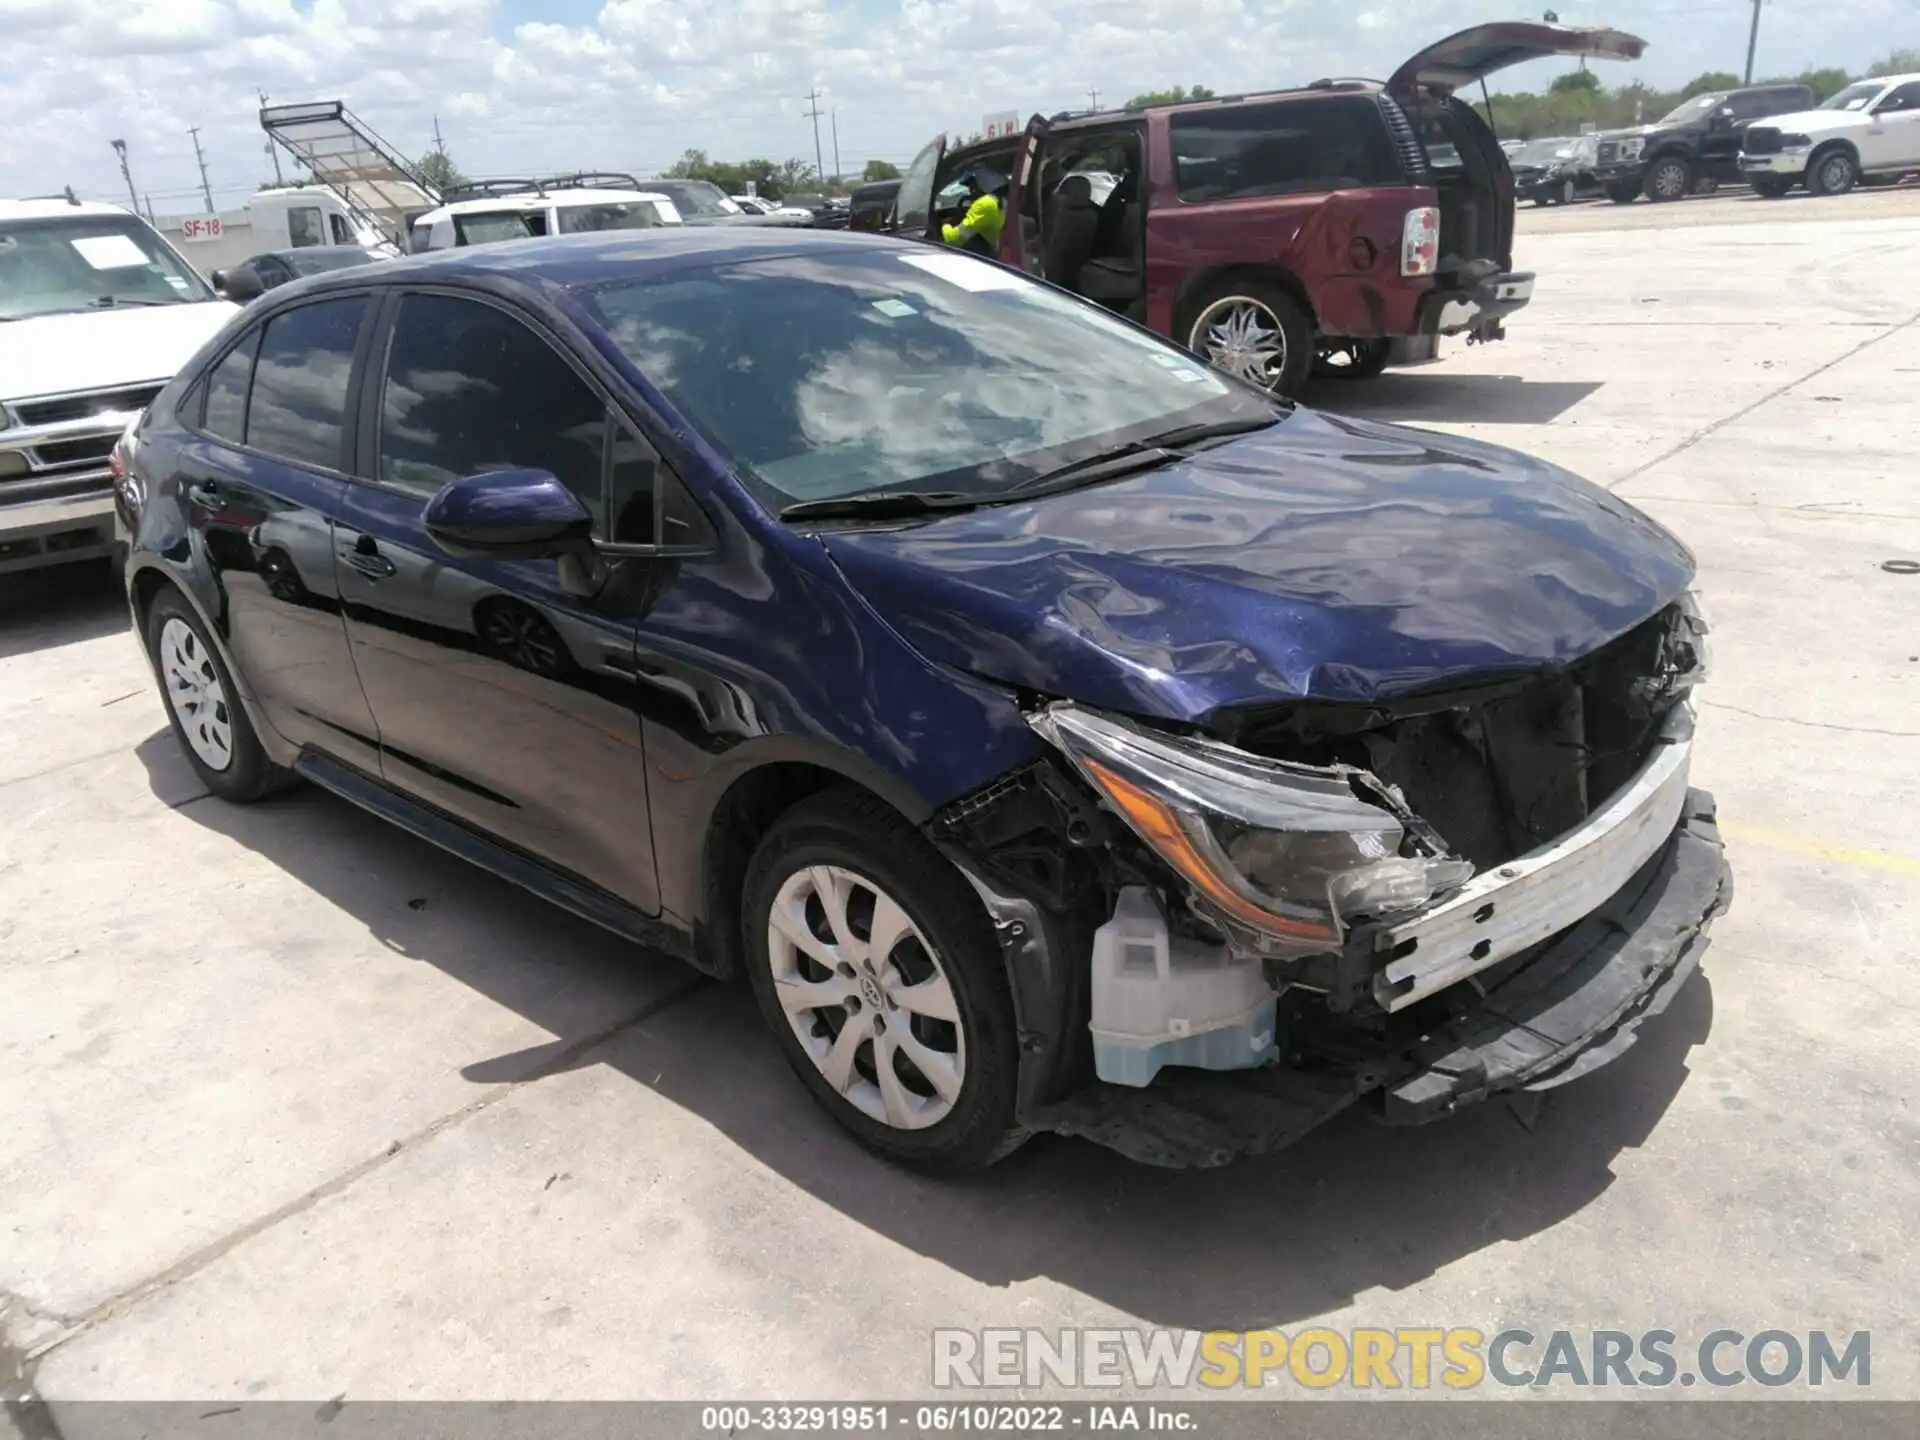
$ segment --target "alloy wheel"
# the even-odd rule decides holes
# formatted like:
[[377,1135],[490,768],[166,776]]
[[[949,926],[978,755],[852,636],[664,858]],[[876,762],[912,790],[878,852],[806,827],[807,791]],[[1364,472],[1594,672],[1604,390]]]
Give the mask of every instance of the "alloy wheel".
[[1851,181],[1853,168],[1851,160],[1844,153],[1835,153],[1825,158],[1820,165],[1818,175],[1821,190],[1828,194],[1837,194],[1847,189]]
[[1685,167],[1677,161],[1668,161],[1657,166],[1651,175],[1650,188],[1655,196],[1662,199],[1681,199],[1687,192],[1687,175]]
[[768,956],[775,997],[801,1046],[834,1091],[876,1122],[898,1129],[919,1130],[938,1123],[952,1111],[965,1079],[967,1058],[964,1032],[954,990],[937,952],[899,902],[868,877],[838,865],[812,865],[791,874],[777,892],[768,917]]
[[225,771],[233,760],[233,733],[227,698],[211,656],[191,626],[177,616],[167,619],[160,636],[160,667],[169,703],[194,754],[212,771]]
[[1284,374],[1288,357],[1285,330],[1279,318],[1265,304],[1245,296],[1227,296],[1206,307],[1192,327],[1190,348],[1205,354],[1215,368],[1269,390],[1277,389]]

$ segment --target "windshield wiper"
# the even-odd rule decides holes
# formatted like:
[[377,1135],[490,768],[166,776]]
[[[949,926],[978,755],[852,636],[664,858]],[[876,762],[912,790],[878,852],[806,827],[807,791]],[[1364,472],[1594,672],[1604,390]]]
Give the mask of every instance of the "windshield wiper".
[[781,509],[778,517],[783,520],[818,518],[858,518],[881,519],[977,508],[985,497],[950,491],[895,491],[882,490],[799,502]]
[[1280,420],[1279,416],[1194,423],[1174,428],[1035,475],[1004,492],[1000,498],[1029,498],[1115,479],[1187,458],[1201,442],[1222,440],[1269,428]]
[[110,294],[99,297],[91,303],[91,308],[150,307],[180,303],[175,301],[137,297],[116,297]]

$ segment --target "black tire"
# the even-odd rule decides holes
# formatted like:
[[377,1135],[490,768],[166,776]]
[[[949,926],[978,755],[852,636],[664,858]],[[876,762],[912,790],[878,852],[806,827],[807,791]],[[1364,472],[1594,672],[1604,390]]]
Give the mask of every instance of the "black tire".
[[1323,338],[1316,342],[1312,373],[1315,379],[1360,380],[1376,377],[1386,368],[1391,350],[1391,341],[1387,339],[1349,339]]
[[[1311,327],[1303,310],[1285,288],[1275,281],[1257,274],[1230,276],[1209,290],[1192,307],[1180,333],[1188,349],[1228,373],[1249,381],[1275,395],[1291,397],[1299,395],[1312,368],[1315,350]],[[1218,323],[1231,318],[1231,309],[1236,303],[1265,311],[1275,325],[1283,343],[1278,365],[1263,379],[1222,362],[1208,335]]]
[[1628,204],[1637,199],[1640,193],[1637,185],[1620,182],[1613,182],[1604,187],[1607,198],[1617,204]]
[[1577,194],[1577,188],[1573,179],[1569,178],[1563,180],[1555,196],[1555,203],[1565,205],[1573,203]]
[[[158,593],[148,610],[145,627],[146,644],[172,728],[186,758],[210,793],[233,803],[250,803],[289,783],[292,774],[271,762],[255,733],[232,676],[193,608],[178,591],[169,586]],[[220,699],[211,703],[210,714],[227,728],[229,757],[225,765],[210,764],[189,736],[182,703],[170,689],[167,664],[163,657],[163,639],[170,623],[184,625],[195,639],[194,661],[218,683]]]
[[1667,203],[1685,198],[1692,192],[1694,181],[1692,166],[1683,155],[1671,154],[1658,157],[1646,168],[1643,186],[1647,198],[1656,203]]
[[1754,178],[1749,182],[1753,191],[1762,198],[1776,199],[1785,197],[1792,187],[1792,181],[1773,178]]
[[1805,183],[1810,193],[1819,196],[1835,196],[1847,193],[1858,183],[1860,177],[1858,164],[1851,150],[1844,146],[1835,145],[1814,153],[1808,164]]
[[[744,883],[741,911],[747,970],[759,1007],[789,1063],[814,1098],[864,1145],[891,1160],[941,1174],[980,1170],[1007,1155],[1028,1137],[1015,1121],[1019,1046],[1011,998],[999,946],[978,896],[960,873],[900,814],[867,792],[849,787],[824,792],[800,803],[776,820],[754,852]],[[787,1016],[776,989],[768,932],[774,904],[784,886],[811,866],[837,866],[892,897],[929,943],[937,961],[907,937],[889,951],[903,977],[910,962],[945,975],[957,1015],[952,1048],[916,1028],[925,1022],[885,1000],[896,1026],[904,1021],[917,1039],[964,1055],[959,1088],[946,1115],[922,1129],[901,1128],[869,1114],[831,1085]],[[878,1088],[876,1039],[860,1042],[855,1057],[862,1083]],[[831,1025],[838,1010],[808,1011],[816,1042],[829,1045],[842,1033]],[[813,981],[832,973],[810,961],[819,974],[801,976]],[[860,937],[849,905],[848,926]],[[880,1024],[890,1017],[875,1005]],[[878,971],[892,969],[881,956]]]

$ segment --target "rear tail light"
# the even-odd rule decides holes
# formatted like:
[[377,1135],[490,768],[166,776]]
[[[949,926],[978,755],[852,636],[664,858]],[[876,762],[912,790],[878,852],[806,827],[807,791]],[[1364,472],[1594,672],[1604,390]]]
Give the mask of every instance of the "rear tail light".
[[1404,276],[1420,276],[1433,274],[1437,268],[1440,238],[1440,217],[1437,207],[1418,207],[1408,211],[1404,219],[1401,258],[1401,271]]

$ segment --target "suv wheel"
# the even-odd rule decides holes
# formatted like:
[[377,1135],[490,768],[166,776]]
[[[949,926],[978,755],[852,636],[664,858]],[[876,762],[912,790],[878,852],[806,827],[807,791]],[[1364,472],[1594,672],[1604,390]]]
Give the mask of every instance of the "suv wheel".
[[1019,1045],[999,947],[978,897],[960,874],[905,819],[865,792],[838,789],[803,802],[777,820],[754,853],[744,887],[743,926],[750,978],[761,1010],[789,1062],[818,1102],[869,1148],[898,1161],[947,1172],[981,1168],[1008,1153],[1026,1137],[1014,1120]]
[[1557,202],[1564,205],[1573,203],[1577,195],[1577,188],[1574,179],[1566,178],[1562,182],[1558,192]]
[[1809,165],[1806,176],[1807,189],[1815,195],[1830,196],[1843,194],[1852,189],[1859,179],[1858,167],[1851,153],[1846,149],[1836,147],[1815,155]]
[[1649,199],[1656,202],[1668,202],[1682,199],[1690,193],[1693,178],[1690,166],[1684,156],[1670,155],[1657,159],[1648,169],[1645,180],[1645,190]]
[[1256,277],[1242,277],[1217,288],[1202,301],[1188,330],[1187,347],[1219,369],[1279,396],[1297,395],[1314,359],[1310,327],[1298,304],[1276,283]]
[[1312,374],[1317,379],[1339,379],[1356,380],[1378,376],[1386,367],[1391,348],[1391,341],[1387,339],[1362,339],[1322,338],[1316,342]]
[[210,792],[235,804],[254,801],[286,781],[288,773],[271,763],[252,728],[229,672],[189,604],[176,590],[165,589],[155,598],[146,620],[147,645],[158,681],[166,698],[170,721],[190,764]]

